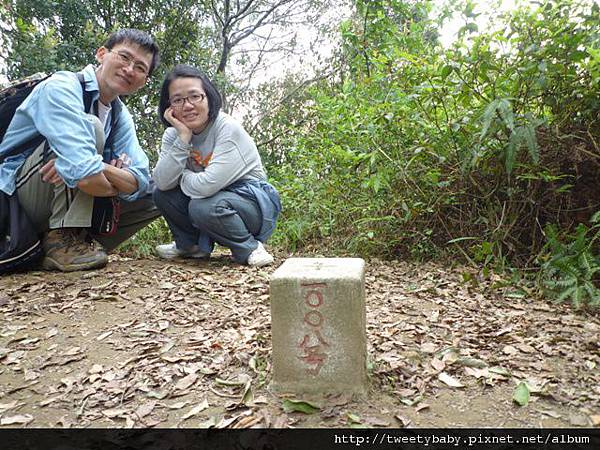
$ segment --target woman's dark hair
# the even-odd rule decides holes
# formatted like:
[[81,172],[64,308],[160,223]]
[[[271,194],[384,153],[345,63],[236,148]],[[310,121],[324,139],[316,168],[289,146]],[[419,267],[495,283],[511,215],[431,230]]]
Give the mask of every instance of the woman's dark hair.
[[120,29],[110,35],[103,46],[110,50],[115,46],[122,43],[127,42],[139,45],[145,51],[152,54],[152,60],[149,69],[148,77],[150,76],[154,70],[159,64],[160,60],[159,53],[159,48],[155,41],[148,33],[135,29]]
[[164,112],[170,107],[169,96],[169,88],[172,81],[179,78],[196,78],[201,80],[203,89],[207,96],[209,112],[208,113],[208,119],[209,123],[213,121],[219,113],[222,106],[222,100],[221,95],[216,87],[205,74],[196,68],[188,65],[180,64],[174,67],[172,71],[168,73],[161,87],[158,111],[159,118],[166,128],[172,126],[164,117]]

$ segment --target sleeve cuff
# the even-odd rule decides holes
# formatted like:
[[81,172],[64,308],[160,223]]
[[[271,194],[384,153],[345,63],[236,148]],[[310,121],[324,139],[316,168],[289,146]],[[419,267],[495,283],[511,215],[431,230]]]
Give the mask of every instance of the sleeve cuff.
[[66,186],[72,189],[77,188],[78,183],[83,179],[100,173],[103,169],[103,163],[100,155],[94,155],[94,156],[76,166],[68,161],[63,161],[58,157],[55,167],[59,175],[63,180]]
[[141,196],[145,195],[148,190],[149,183],[148,179],[142,176],[134,170],[128,168],[127,170],[136,178],[138,185],[138,189],[130,194],[121,193],[117,196],[124,201],[131,202],[137,200]]
[[181,140],[179,136],[177,136],[177,137],[173,143],[173,148],[182,151],[188,152],[192,149],[192,145],[190,141],[190,143],[185,143]]

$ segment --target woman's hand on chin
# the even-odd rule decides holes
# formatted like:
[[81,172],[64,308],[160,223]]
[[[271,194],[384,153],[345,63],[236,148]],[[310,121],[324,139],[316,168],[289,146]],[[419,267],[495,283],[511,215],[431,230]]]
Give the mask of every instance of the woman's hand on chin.
[[182,122],[176,118],[173,114],[173,107],[170,107],[165,110],[164,117],[168,123],[170,123],[177,130],[180,140],[186,144],[190,144],[192,136],[192,131]]

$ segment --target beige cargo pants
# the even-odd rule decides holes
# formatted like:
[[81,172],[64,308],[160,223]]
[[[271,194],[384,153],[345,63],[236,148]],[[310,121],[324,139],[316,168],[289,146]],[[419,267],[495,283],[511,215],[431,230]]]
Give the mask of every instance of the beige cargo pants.
[[[57,186],[43,181],[39,169],[54,156],[44,140],[26,160],[17,173],[16,183],[19,202],[28,215],[34,226],[39,233],[46,232],[51,229],[64,228],[89,228],[91,224],[94,202],[94,198],[77,189],[72,189],[63,184]],[[160,215],[153,202],[151,192],[132,202],[121,201],[121,214],[117,232],[110,236],[92,236],[109,251],[115,248]],[[96,136],[96,146],[98,153],[102,154],[105,138],[103,128],[97,117],[88,114],[89,118],[94,121]]]

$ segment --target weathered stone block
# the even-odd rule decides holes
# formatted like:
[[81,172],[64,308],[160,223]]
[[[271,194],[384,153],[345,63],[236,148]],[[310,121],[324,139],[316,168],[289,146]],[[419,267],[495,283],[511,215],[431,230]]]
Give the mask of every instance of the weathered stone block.
[[365,392],[367,385],[366,360],[367,353],[364,274],[365,262],[358,258],[289,258],[272,275],[270,281],[273,363],[273,388],[279,392],[312,393]]

